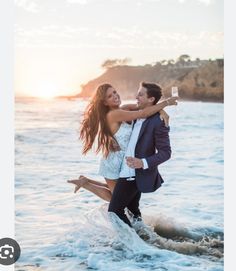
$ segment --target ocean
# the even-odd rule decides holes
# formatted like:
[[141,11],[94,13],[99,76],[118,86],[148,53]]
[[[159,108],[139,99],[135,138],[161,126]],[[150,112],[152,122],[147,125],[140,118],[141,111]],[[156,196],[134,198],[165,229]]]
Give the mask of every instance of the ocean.
[[138,233],[119,221],[115,215],[108,215],[107,211],[108,203],[82,188],[74,195],[74,186],[66,181],[75,178],[82,174],[98,181],[104,181],[98,173],[100,155],[91,152],[84,157],[81,153],[82,144],[77,137],[81,118],[88,100],[66,100],[20,99],[15,104],[15,238],[21,246],[21,256],[14,266],[17,271],[66,271],[96,270],[101,271],[136,271],[140,270],[177,271],[224,271],[224,151],[223,147],[224,125],[224,105],[216,103],[190,102],[179,102],[178,107],[169,107],[165,109],[170,116],[170,138],[172,150],[172,158],[159,166],[159,171],[165,181],[161,188],[153,193],[142,194],[140,205],[145,225]]

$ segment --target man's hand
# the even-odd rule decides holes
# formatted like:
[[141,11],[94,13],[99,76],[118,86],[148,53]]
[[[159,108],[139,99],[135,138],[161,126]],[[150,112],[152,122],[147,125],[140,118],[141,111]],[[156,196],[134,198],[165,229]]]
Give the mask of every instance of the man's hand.
[[131,168],[135,169],[139,168],[143,168],[144,164],[143,166],[143,161],[141,159],[133,157],[126,157],[126,161],[128,166]]

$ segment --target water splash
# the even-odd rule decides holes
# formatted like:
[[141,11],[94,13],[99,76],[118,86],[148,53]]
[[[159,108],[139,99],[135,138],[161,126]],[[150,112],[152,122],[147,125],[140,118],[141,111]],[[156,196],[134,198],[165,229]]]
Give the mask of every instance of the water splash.
[[[223,247],[224,249],[223,233],[210,232],[209,229],[201,229],[202,235],[194,229],[191,230],[182,224],[178,223],[173,219],[165,217],[148,217],[146,216],[144,220],[146,224],[142,223],[139,225],[134,225],[139,236],[145,240],[145,241],[158,247],[158,248],[176,251],[176,252],[189,255],[206,255],[221,258],[223,257]],[[207,230],[207,234],[205,233]]]
[[[218,244],[206,238],[199,241],[195,241],[189,237],[186,241],[186,232],[192,232],[186,228],[181,230],[181,225],[175,224],[175,229],[171,225],[170,220],[167,224],[166,232],[170,231],[170,228],[179,233],[178,237],[168,238],[158,235],[155,231],[155,219],[151,217],[145,217],[145,221],[152,221],[152,226],[145,223],[137,223],[131,228],[120,220],[114,213],[107,213],[108,206],[105,204],[101,206],[93,209],[81,216],[74,218],[70,225],[66,223],[67,230],[58,238],[50,244],[31,250],[31,255],[25,255],[25,262],[20,266],[23,270],[38,271],[45,270],[50,271],[55,270],[86,270],[91,269],[102,270],[112,270],[116,271],[125,270],[134,271],[139,270],[195,270],[194,265],[199,265],[194,258],[188,258],[188,255],[203,255],[208,257],[200,261],[209,260],[213,254],[210,248],[218,250]],[[29,256],[34,265],[26,264]],[[165,225],[162,225],[162,230],[165,231]],[[180,233],[184,233],[181,237]],[[222,258],[222,255],[217,256]]]

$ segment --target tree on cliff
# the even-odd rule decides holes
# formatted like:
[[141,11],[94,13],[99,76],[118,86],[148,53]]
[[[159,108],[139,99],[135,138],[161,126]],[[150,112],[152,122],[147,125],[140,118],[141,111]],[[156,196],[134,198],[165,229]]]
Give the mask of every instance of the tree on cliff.
[[122,66],[126,65],[131,62],[131,59],[129,58],[126,58],[122,59],[108,59],[103,62],[101,66],[102,68],[107,69],[117,66]]
[[190,56],[186,54],[182,54],[184,55],[180,55],[178,58],[178,62],[182,63],[185,62],[190,61]]

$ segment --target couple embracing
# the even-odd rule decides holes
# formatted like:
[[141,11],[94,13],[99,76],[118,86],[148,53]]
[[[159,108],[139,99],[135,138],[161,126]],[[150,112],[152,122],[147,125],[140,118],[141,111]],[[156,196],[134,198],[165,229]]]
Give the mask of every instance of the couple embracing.
[[159,188],[163,182],[163,180],[158,170],[158,165],[168,160],[171,156],[171,150],[169,137],[168,116],[163,109],[167,106],[176,105],[178,97],[170,97],[159,102],[162,95],[161,87],[156,83],[141,82],[136,96],[137,104],[131,104],[121,105],[120,97],[117,91],[109,84],[103,84],[98,87],[91,101],[87,107],[85,112],[80,131],[80,138],[83,143],[83,154],[86,154],[96,142],[97,147],[96,152],[102,152],[103,156],[100,162],[99,174],[105,178],[106,183],[99,182],[82,176],[75,180],[70,180],[67,182],[75,184],[75,193],[82,187],[90,191],[106,201],[110,202],[108,211],[114,213],[122,220],[131,227],[131,221],[127,216],[125,210],[132,216],[133,221],[142,220],[139,204],[141,193],[153,192]]

